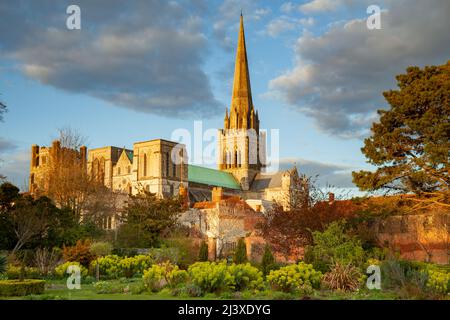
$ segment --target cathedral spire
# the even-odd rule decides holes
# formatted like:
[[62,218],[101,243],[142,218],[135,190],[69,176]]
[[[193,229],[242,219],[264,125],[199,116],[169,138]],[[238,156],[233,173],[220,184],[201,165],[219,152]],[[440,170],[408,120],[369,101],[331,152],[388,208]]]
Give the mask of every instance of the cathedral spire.
[[[249,122],[250,112],[253,106],[251,91],[250,79],[247,56],[245,40],[243,17],[241,13],[240,20],[240,26],[238,38],[238,43],[236,53],[235,70],[234,74],[232,98],[230,112],[230,123],[237,123],[237,128],[248,128]],[[233,121],[235,117],[237,117],[237,121]]]

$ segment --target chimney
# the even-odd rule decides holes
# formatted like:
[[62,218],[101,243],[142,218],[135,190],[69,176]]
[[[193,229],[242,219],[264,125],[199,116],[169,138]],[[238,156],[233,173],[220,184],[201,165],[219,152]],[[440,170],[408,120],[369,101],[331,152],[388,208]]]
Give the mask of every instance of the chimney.
[[223,191],[222,187],[214,187],[212,190],[212,202],[218,202],[223,199]]
[[331,192],[329,192],[329,204],[333,204],[335,200],[335,194]]

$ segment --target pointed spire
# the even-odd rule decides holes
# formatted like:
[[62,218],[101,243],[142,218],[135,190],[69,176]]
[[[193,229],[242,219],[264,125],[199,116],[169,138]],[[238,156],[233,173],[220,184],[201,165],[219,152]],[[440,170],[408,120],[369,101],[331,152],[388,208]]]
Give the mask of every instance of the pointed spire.
[[[250,111],[253,105],[252,101],[250,79],[246,49],[244,29],[243,17],[241,12],[240,21],[240,26],[236,54],[235,69],[234,76],[232,97],[230,115],[233,113],[237,113],[242,117],[248,119]],[[239,121],[243,124],[248,123],[248,121]]]

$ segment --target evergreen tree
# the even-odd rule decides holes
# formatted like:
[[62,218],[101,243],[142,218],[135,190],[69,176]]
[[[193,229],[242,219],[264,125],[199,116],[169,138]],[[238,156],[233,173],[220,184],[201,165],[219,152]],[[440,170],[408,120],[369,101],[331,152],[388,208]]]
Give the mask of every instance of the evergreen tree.
[[239,239],[236,250],[234,254],[233,261],[234,263],[239,264],[247,262],[247,254],[246,245],[244,239]]
[[361,150],[371,164],[379,168],[375,171],[365,171],[353,172],[353,181],[360,189],[369,191],[381,189],[398,191],[402,193],[414,193],[418,195],[432,198],[434,203],[449,206],[450,198],[450,163],[449,159],[450,141],[450,60],[445,65],[426,67],[422,69],[415,67],[409,67],[406,74],[396,76],[399,89],[382,93],[391,107],[387,110],[379,110],[380,119],[372,125],[371,131],[372,135],[364,140],[364,146]]
[[276,265],[274,256],[273,255],[269,245],[267,244],[266,244],[263,255],[261,265],[261,272],[262,270],[264,276],[266,276],[271,270],[275,269]]
[[199,254],[198,259],[200,261],[208,261],[208,246],[205,241],[203,241],[200,246]]

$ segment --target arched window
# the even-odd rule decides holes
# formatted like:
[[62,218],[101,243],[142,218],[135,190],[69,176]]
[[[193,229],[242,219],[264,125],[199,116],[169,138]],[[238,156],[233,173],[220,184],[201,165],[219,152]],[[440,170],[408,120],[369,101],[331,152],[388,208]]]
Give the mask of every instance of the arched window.
[[238,151],[236,150],[235,152],[234,165],[237,166],[238,160]]

